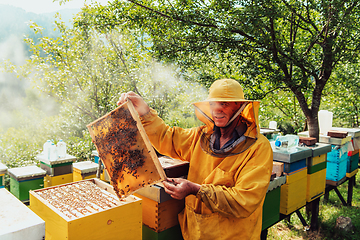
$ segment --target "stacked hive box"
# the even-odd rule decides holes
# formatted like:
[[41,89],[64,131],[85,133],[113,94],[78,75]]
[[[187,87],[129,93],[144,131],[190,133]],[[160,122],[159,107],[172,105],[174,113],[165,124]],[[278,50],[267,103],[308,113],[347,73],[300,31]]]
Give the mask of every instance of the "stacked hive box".
[[[160,183],[138,190],[135,195],[143,199],[143,240],[166,240],[168,239],[181,240],[182,236],[178,220],[178,215],[183,209],[185,204],[183,200],[172,199],[170,195],[166,193],[162,184]],[[188,162],[185,162],[164,156],[158,158],[167,176],[175,178],[178,177],[186,177],[188,170]]]
[[306,148],[297,148],[290,152],[285,151],[276,149],[272,143],[273,151],[273,157],[274,161],[283,162],[284,164],[284,172],[286,176],[286,183],[281,186],[280,211],[280,213],[287,215],[295,211],[300,208],[306,204],[307,177],[306,159],[311,156],[312,153],[310,149]]
[[349,151],[348,154],[347,168],[346,175],[349,178],[355,175],[358,171],[359,158],[360,138],[360,129],[350,128],[333,128],[334,130],[347,132],[351,137],[351,141],[353,149],[353,151]]
[[44,187],[56,186],[57,185],[68,183],[73,181],[73,163],[76,159],[76,156],[68,155],[67,153],[66,157],[57,159],[55,160],[48,160],[45,156],[41,155],[37,155],[37,160],[41,161],[40,162],[40,167],[46,171],[46,175],[44,178]]
[[10,176],[10,192],[14,195],[20,200],[26,202],[29,200],[29,191],[45,187],[44,186],[44,176],[46,175],[46,171],[36,166],[25,166],[27,167],[12,168],[7,170]]
[[7,173],[7,169],[8,169],[6,165],[0,162],[0,189],[3,188],[4,188],[5,182],[5,174]]
[[308,157],[307,162],[307,190],[306,199],[308,203],[319,197],[325,194],[326,182],[326,163],[327,153],[331,151],[331,145],[329,144],[317,143],[315,146],[309,147],[312,151],[312,156]]
[[143,227],[143,239],[152,240],[163,239],[167,239],[166,236],[172,236],[172,239],[181,239],[181,233],[179,237],[179,229],[178,214],[183,210],[184,206],[184,200],[180,200],[172,199],[165,191],[161,184],[154,184],[156,185],[149,186],[139,190],[135,195],[142,199],[143,211],[142,217],[144,226]]
[[349,144],[351,144],[351,136],[347,136],[349,137],[341,138],[337,138],[329,137],[329,142],[331,145],[331,150],[327,155],[327,170],[326,174],[327,184],[332,185],[338,185],[338,182],[342,182],[346,177],[346,171],[348,159],[348,152]]
[[73,164],[73,181],[78,181],[93,178],[95,179],[98,168],[98,164],[95,163],[91,161],[84,161],[82,162],[78,162]]
[[96,240],[100,239],[105,240],[119,239],[120,240],[140,240],[142,237],[142,226],[141,199],[131,195],[125,199],[119,200],[112,186],[98,179],[97,178],[75,182],[33,191],[30,191],[30,209],[45,221],[45,238],[55,240],[60,239],[79,240],[77,239]]
[[270,227],[274,224],[278,222],[280,218],[280,203],[281,191],[281,187],[286,181],[286,176],[279,176],[270,182],[264,202],[263,209],[262,226],[262,230],[266,229]]
[[[348,152],[348,148],[351,140],[351,136],[349,135],[343,138],[339,137],[333,137],[321,135],[320,134],[319,139],[319,143],[331,144],[331,152],[327,152],[326,181],[327,184],[336,186],[342,182],[346,179],[346,174],[347,162],[349,161]],[[297,135],[306,137],[310,134],[307,132],[302,132]],[[332,128],[331,132],[337,128]]]
[[45,238],[45,222],[18,199],[12,194],[3,187],[0,191],[0,214],[1,218],[0,231],[0,239],[5,240],[15,239],[38,240]]

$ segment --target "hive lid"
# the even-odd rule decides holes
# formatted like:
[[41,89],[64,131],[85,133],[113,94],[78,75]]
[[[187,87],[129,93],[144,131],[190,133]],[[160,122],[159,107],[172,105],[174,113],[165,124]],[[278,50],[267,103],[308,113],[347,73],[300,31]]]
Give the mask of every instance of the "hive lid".
[[4,164],[0,162],[0,174],[5,174],[7,171],[8,167]]
[[64,158],[59,158],[55,160],[51,160],[47,159],[45,155],[41,154],[40,154],[36,156],[36,159],[42,162],[51,166],[52,165],[62,164],[63,163],[74,162],[77,158],[74,156],[67,154],[66,155]]
[[292,163],[306,158],[312,156],[312,150],[308,149],[310,148],[301,147],[297,147],[291,151],[289,152],[282,150],[277,149],[275,146],[274,142],[271,142],[271,146],[273,151],[273,160],[274,160],[287,163]]
[[161,165],[146,133],[143,127],[139,117],[131,102],[129,100],[109,113],[88,125],[87,126],[98,153],[110,177],[113,187],[119,198],[123,198],[133,193],[140,188],[153,184],[166,179],[165,173]]
[[[0,239],[42,239],[45,235],[45,222],[25,205],[5,188],[1,188],[0,191],[0,215],[1,219],[0,230]],[[31,232],[32,234],[30,237],[25,234],[28,233]]]
[[[351,141],[351,135],[349,135],[345,138],[336,138],[323,135],[319,135],[319,142],[321,143],[325,143],[335,145],[342,145],[346,144],[346,143]],[[303,132],[298,133],[299,137],[300,136],[308,137],[309,136],[309,132],[307,131]]]
[[85,161],[81,162],[73,163],[73,168],[76,169],[80,170],[83,173],[93,172],[97,170],[99,166],[99,165],[94,162],[90,161]]
[[360,128],[346,128],[332,127],[332,130],[340,131],[344,131],[348,133],[348,135],[352,136],[353,138],[355,137],[359,137],[360,135]]
[[26,167],[21,167],[8,169],[8,171],[9,175],[10,175],[18,180],[21,180],[25,178],[35,178],[42,177],[46,175],[46,171],[36,166],[24,166]]

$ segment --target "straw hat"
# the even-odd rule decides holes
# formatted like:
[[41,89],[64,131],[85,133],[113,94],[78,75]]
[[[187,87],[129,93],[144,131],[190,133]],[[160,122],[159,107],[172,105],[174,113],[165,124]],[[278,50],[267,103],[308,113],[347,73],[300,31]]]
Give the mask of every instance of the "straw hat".
[[251,100],[245,100],[243,90],[241,86],[236,80],[230,79],[219,79],[221,80],[216,80],[211,86],[209,90],[209,94],[207,99],[204,101],[209,101],[228,102],[248,102]]

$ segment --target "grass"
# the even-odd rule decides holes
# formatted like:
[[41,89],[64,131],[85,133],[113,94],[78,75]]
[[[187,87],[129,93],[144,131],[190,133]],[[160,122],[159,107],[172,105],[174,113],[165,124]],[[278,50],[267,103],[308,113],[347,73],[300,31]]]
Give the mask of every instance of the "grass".
[[[320,200],[319,213],[319,231],[306,231],[296,214],[292,214],[289,223],[287,220],[283,220],[268,229],[268,234],[267,239],[272,240],[294,239],[295,240],[299,239],[320,240],[342,240],[347,239],[352,240],[356,240],[360,239],[360,173],[358,172],[356,176],[356,182],[353,191],[352,206],[343,206],[342,203],[334,190],[330,191],[329,196],[329,200],[325,202],[323,195]],[[336,228],[336,220],[339,216],[350,217],[353,227],[351,231],[346,232]],[[346,202],[347,199],[348,181],[339,186],[338,189]],[[306,209],[304,206],[300,211],[306,222],[310,225],[311,218],[306,214]]]

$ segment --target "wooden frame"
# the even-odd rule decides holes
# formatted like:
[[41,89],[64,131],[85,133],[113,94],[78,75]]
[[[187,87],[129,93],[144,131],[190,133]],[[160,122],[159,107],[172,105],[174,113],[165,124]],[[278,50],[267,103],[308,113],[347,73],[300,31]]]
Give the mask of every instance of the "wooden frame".
[[161,181],[166,179],[165,173],[152,146],[138,115],[131,101],[129,100],[109,113],[95,121],[87,126],[98,152],[100,158],[103,162],[106,169],[109,175],[113,186],[120,199],[128,196],[141,188]]

